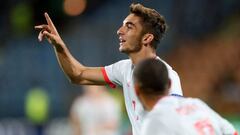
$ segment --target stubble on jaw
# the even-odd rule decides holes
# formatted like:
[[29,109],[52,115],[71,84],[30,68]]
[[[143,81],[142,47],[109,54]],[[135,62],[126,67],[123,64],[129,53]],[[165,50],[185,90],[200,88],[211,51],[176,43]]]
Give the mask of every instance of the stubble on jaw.
[[137,40],[136,39],[134,43],[130,44],[127,45],[130,47],[124,48],[124,45],[119,47],[119,51],[122,53],[128,54],[136,52],[139,52],[142,48],[141,40],[143,36],[142,34],[140,35],[139,36]]

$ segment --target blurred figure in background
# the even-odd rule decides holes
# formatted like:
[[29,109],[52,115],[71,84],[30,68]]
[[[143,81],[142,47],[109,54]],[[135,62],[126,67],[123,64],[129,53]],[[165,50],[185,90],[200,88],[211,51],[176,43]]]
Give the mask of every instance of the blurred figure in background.
[[136,67],[134,71],[134,83],[136,95],[138,96],[145,109],[151,112],[145,117],[142,129],[141,135],[236,135],[238,134],[232,125],[226,120],[219,115],[209,107],[202,101],[196,98],[187,98],[172,96],[168,96],[168,92],[171,85],[171,82],[168,76],[168,72],[165,64],[158,60],[152,59],[148,59],[139,63]]
[[120,109],[120,104],[107,92],[105,87],[101,86],[86,86],[85,85],[84,90],[85,93],[81,96],[75,99],[71,108],[70,114],[71,124],[73,128],[73,134],[76,135],[117,135],[118,133],[119,123],[121,114]]
[[35,129],[36,135],[44,135],[43,131],[44,129],[44,125],[48,122],[49,108],[49,99],[48,94],[45,89],[44,89],[40,87],[32,87],[28,92],[26,96],[25,103],[25,110],[26,116],[31,124],[35,127]]

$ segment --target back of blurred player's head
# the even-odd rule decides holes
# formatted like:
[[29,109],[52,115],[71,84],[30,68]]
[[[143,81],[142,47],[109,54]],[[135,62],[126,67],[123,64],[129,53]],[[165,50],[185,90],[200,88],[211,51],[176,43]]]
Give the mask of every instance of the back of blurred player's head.
[[157,59],[148,59],[144,60],[135,66],[134,73],[133,72],[135,86],[137,86],[142,94],[149,96],[158,96],[163,95],[167,92],[169,88],[170,82],[168,75],[168,71],[167,68],[164,63]]
[[142,19],[142,23],[141,21],[143,28],[143,34],[150,33],[154,35],[154,39],[151,44],[152,44],[152,47],[156,49],[157,47],[157,46],[165,33],[167,28],[167,25],[165,20],[163,16],[159,14],[156,10],[149,8],[142,6],[144,5],[138,4],[131,4],[130,7],[130,13],[131,13],[141,18]]

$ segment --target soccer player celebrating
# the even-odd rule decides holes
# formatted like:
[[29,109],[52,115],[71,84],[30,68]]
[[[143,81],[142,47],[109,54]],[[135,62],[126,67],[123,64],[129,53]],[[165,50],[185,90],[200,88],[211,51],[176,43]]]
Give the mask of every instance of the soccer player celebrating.
[[144,107],[147,111],[150,111],[145,118],[142,127],[141,135],[237,135],[236,131],[231,124],[220,116],[210,108],[206,104],[200,100],[195,98],[188,98],[172,96],[168,96],[169,90],[171,86],[171,80],[169,79],[168,70],[164,63],[158,60],[154,59],[146,59],[137,64],[133,73],[135,92]]
[[48,41],[52,44],[56,54],[58,60],[61,67],[66,74],[69,78],[72,83],[83,85],[103,85],[108,84],[112,87],[121,86],[123,90],[126,108],[132,127],[134,135],[139,135],[143,116],[144,116],[145,112],[137,97],[135,93],[133,84],[132,75],[134,69],[134,65],[147,58],[154,58],[160,61],[163,61],[167,67],[172,84],[168,95],[182,95],[182,91],[179,77],[177,73],[165,62],[159,58],[156,54],[157,45],[160,41],[165,33],[166,29],[166,24],[164,19],[156,10],[145,7],[140,4],[132,4],[130,7],[130,12],[123,22],[123,24],[116,33],[119,37],[120,44],[119,51],[124,53],[128,55],[129,59],[119,61],[111,65],[103,67],[88,67],[83,65],[79,62],[73,57],[65,44],[58,33],[53,23],[47,13],[45,13],[47,24],[35,26],[35,28],[40,30],[38,38],[41,42],[44,36]]

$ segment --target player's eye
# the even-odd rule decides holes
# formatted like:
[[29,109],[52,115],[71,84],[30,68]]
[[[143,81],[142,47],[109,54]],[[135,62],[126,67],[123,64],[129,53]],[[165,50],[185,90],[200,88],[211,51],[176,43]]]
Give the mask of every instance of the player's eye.
[[128,24],[125,26],[129,29],[132,29],[134,27],[130,24]]

